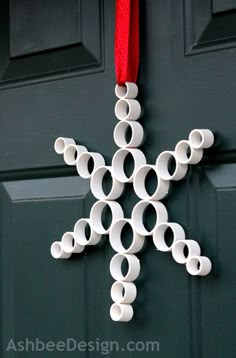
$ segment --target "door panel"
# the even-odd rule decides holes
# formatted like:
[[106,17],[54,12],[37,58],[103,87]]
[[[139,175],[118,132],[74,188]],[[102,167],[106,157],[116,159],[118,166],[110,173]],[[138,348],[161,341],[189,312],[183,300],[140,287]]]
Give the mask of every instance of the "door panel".
[[[50,245],[55,240],[59,240],[64,232],[72,230],[77,219],[88,216],[94,199],[89,189],[89,182],[78,178],[75,168],[65,166],[62,157],[55,154],[53,148],[54,140],[59,136],[72,137],[90,150],[102,153],[109,164],[116,149],[113,139],[113,129],[117,122],[114,115],[114,88],[115,82],[113,58],[115,0],[47,2],[43,0],[30,4],[26,1],[19,2],[12,0],[2,3],[0,41],[1,55],[0,62],[0,161],[1,199],[0,203],[1,253],[1,313],[2,357],[18,357],[21,353],[4,351],[9,339],[22,340],[26,338],[57,341],[73,337],[78,341],[117,341],[123,350],[110,352],[110,357],[157,356],[163,358],[221,358],[225,352],[228,358],[234,358],[236,351],[233,334],[235,330],[233,322],[236,290],[234,277],[235,187],[236,130],[235,121],[235,11],[231,1],[188,1],[160,0],[140,1],[141,59],[139,82],[139,100],[143,107],[142,123],[146,134],[142,148],[149,163],[154,163],[158,154],[164,150],[173,149],[178,140],[185,139],[193,128],[208,128],[214,131],[216,140],[213,148],[206,152],[202,164],[192,167],[184,181],[174,183],[169,197],[163,201],[168,209],[170,221],[178,222],[183,226],[189,238],[200,242],[203,254],[210,257],[213,263],[213,271],[207,278],[190,277],[183,266],[175,263],[171,256],[156,251],[150,236],[144,249],[139,255],[141,263],[141,274],[137,281],[138,297],[134,304],[135,318],[127,324],[112,322],[109,315],[111,278],[109,271],[109,263],[113,253],[105,236],[101,244],[67,260],[53,260],[50,256]],[[160,351],[128,351],[124,348],[129,341],[139,342],[159,341]],[[129,217],[137,199],[130,184],[120,201],[124,209],[125,217]],[[63,352],[63,356],[96,357],[102,352]],[[59,352],[43,352],[45,357],[57,356]],[[28,352],[27,356],[37,357],[41,352]],[[46,40],[45,33],[51,33]],[[31,34],[26,25],[32,28]]]
[[234,0],[213,0],[212,5],[213,9],[213,13],[220,13],[225,11],[234,10],[236,9],[236,6]]
[[[103,60],[103,41],[102,2],[98,0],[89,3],[84,0],[71,0],[69,6],[65,0],[61,0],[57,2],[57,6],[42,0],[37,0],[31,3],[26,0],[19,2],[12,0],[3,2],[1,11],[2,37],[0,40],[3,54],[2,59],[5,65],[1,67],[2,79],[2,84],[8,85],[20,78],[20,86],[23,79],[28,81],[37,76],[66,73],[67,77],[71,72],[75,72],[83,70],[97,70],[101,67]],[[90,19],[93,19],[93,26],[91,26]]]
[[211,252],[214,263],[213,276],[209,283],[204,281],[198,283],[197,295],[198,299],[196,310],[200,329],[202,332],[201,339],[197,344],[203,348],[201,353],[203,357],[208,357],[213,354],[217,357],[221,357],[226,350],[231,358],[236,353],[236,345],[234,337],[232,317],[236,314],[235,306],[236,298],[236,288],[234,276],[236,272],[235,267],[234,233],[236,229],[235,216],[235,184],[236,164],[221,164],[223,165],[211,166],[203,169],[201,174],[200,187],[200,196],[202,200],[200,207],[200,228],[199,237],[202,243],[201,244],[206,252]]
[[[1,170],[11,170],[37,167],[49,167],[62,165],[61,158],[55,156],[53,149],[53,141],[63,132],[65,136],[75,136],[78,141],[86,141],[85,132],[89,136],[89,129],[96,120],[101,123],[104,116],[101,105],[105,102],[103,92],[97,88],[106,87],[105,77],[103,73],[103,54],[104,50],[102,2],[97,0],[92,2],[82,1],[72,2],[68,12],[68,19],[71,13],[75,13],[75,3],[77,3],[76,18],[81,33],[73,47],[70,40],[63,46],[55,48],[55,44],[47,51],[42,51],[46,45],[41,43],[44,32],[50,32],[52,15],[57,31],[57,39],[64,43],[66,28],[64,30],[60,15],[56,20],[52,13],[51,5],[39,0],[30,8],[28,2],[16,2],[12,0],[9,21],[3,31],[6,36],[10,23],[14,21],[13,33],[9,39],[4,38],[1,45],[7,65],[2,76],[1,86],[0,107],[2,142],[0,152],[5,154],[0,159]],[[26,35],[24,16],[28,19],[33,14],[40,25],[30,34]],[[107,140],[101,126],[97,131],[98,138],[102,137],[103,149],[108,152]],[[37,6],[44,10],[41,16],[48,16],[47,23],[42,22]],[[37,46],[24,56],[25,47],[24,40],[29,46]],[[106,100],[110,105],[110,114],[113,110],[111,90],[109,91],[111,98]],[[17,45],[17,57],[9,51]],[[89,102],[93,104],[89,112],[85,103]],[[98,87],[93,85],[91,78],[97,79]],[[110,123],[110,140],[112,143],[112,123]],[[62,10],[55,5],[56,14]],[[64,7],[68,7],[66,1],[61,1]],[[19,9],[22,17],[15,16]],[[13,38],[15,33],[21,40]],[[107,87],[113,87],[114,80]],[[29,152],[33,155],[29,161]],[[89,149],[94,150],[92,143]],[[79,82],[77,77],[82,75]],[[42,81],[46,83],[36,85]],[[87,145],[89,145],[89,140],[87,136]],[[20,124],[15,126],[15,121]],[[34,26],[38,25],[34,21]],[[84,76],[89,74],[94,76]]]
[[[27,0],[19,2],[12,0],[10,2],[10,54],[11,58],[20,56],[29,55],[50,49],[66,46],[75,45],[82,42],[82,35],[80,29],[81,24],[80,1],[76,0],[72,0],[69,7],[64,0],[59,0],[56,7],[51,3],[41,0],[43,1],[28,2]],[[60,26],[68,31],[60,31]]]
[[[50,256],[51,237],[57,238],[69,228],[73,229],[73,225],[78,216],[86,215],[85,209],[86,197],[89,189],[87,182],[77,177],[38,179],[3,182],[1,189],[1,239],[1,253],[2,311],[1,325],[2,329],[2,347],[8,347],[9,337],[13,337],[15,341],[23,341],[27,336],[30,340],[38,337],[41,341],[62,340],[66,331],[69,337],[80,335],[84,341],[87,335],[83,325],[86,319],[86,311],[85,270],[86,260],[78,260],[78,256],[68,261],[68,265],[60,264],[56,266]],[[9,357],[9,352],[4,352],[2,356]],[[36,352],[28,352],[29,356],[34,356]],[[75,270],[75,259],[77,269]],[[14,357],[20,353],[15,353]]]

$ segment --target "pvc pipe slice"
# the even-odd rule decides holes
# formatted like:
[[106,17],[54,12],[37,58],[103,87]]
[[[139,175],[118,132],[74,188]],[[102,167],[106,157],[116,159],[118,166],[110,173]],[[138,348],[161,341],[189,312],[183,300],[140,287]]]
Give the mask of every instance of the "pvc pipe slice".
[[[99,234],[108,234],[112,225],[116,220],[124,217],[123,209],[122,208],[119,203],[118,203],[114,201],[105,201],[101,200],[101,201],[96,202],[93,206],[91,210],[90,217],[91,220],[90,223],[94,231],[98,233]],[[112,218],[110,226],[108,228],[104,228],[102,221],[102,213],[103,209],[108,205],[110,209],[112,214]]]
[[82,153],[87,152],[87,148],[84,146],[77,145],[73,144],[71,144],[67,146],[64,152],[64,160],[66,164],[71,165],[76,165],[77,162],[79,158]]
[[52,243],[50,250],[52,257],[56,259],[68,259],[71,255],[71,253],[65,253],[67,252],[63,251],[62,246],[60,241],[56,241]]
[[116,303],[128,304],[132,303],[135,299],[137,295],[137,289],[134,283],[131,282],[127,282],[118,281],[114,282],[111,288],[111,296],[112,300]]
[[115,93],[118,98],[126,99],[133,99],[137,97],[138,93],[138,87],[135,83],[131,82],[125,82],[125,86],[119,86],[118,83],[115,87]]
[[[139,122],[131,121],[121,121],[119,122],[118,122],[114,130],[114,140],[118,147],[124,148],[129,147],[137,147],[141,145],[143,141],[144,133],[143,127],[142,126]],[[127,141],[126,136],[126,134],[129,127],[131,131],[131,137],[129,141]]]
[[[177,160],[176,155],[174,151],[163,151],[158,157],[156,163],[157,171],[159,176],[164,180],[172,180],[177,181],[182,179],[186,175],[188,167],[186,164],[182,164]],[[174,157],[175,163],[175,171],[171,174],[168,168],[169,160]]]
[[66,232],[62,237],[61,244],[63,251],[64,251],[69,254],[74,253],[80,253],[83,251],[84,251],[85,246],[78,243],[75,239],[74,233],[72,232]]
[[[106,200],[114,200],[118,198],[122,195],[124,188],[124,184],[119,181],[113,176],[112,167],[110,166],[99,166],[93,173],[91,177],[91,190],[93,194],[97,199]],[[104,192],[102,184],[103,184],[104,177],[107,172],[109,172],[111,176],[112,180],[112,186],[110,192],[107,194]]]
[[214,134],[208,129],[195,129],[191,131],[189,135],[189,140],[192,147],[196,149],[207,148],[211,147],[213,145],[214,141]]
[[[91,221],[92,220],[83,218],[77,221],[74,227],[74,235],[76,242],[80,245],[89,245],[87,246],[95,245],[99,243],[101,239],[101,234],[99,234],[92,229],[91,226]],[[90,230],[90,234],[89,238],[87,238],[86,233],[86,227],[88,226]]]
[[[131,219],[121,218],[123,219],[119,219],[112,225],[109,236],[110,240],[110,243],[112,247],[116,252],[121,253],[133,254],[138,252],[143,248],[145,237],[135,232]],[[122,243],[122,230],[127,223],[131,228],[132,230],[132,242],[128,248],[125,248]]]
[[75,145],[76,144],[74,140],[75,139],[70,138],[58,137],[55,141],[54,146],[54,150],[55,148],[56,153],[61,154],[63,154],[67,146],[73,144]]
[[[90,178],[92,174],[99,166],[103,166],[105,165],[105,161],[102,155],[98,153],[92,152],[85,152],[83,153],[82,153],[78,160],[76,165],[78,174],[83,178]],[[88,164],[91,157],[93,161],[93,169],[90,173],[88,166]]]
[[[182,226],[177,223],[165,222],[163,222],[158,225],[153,233],[153,240],[154,244],[159,251],[166,252],[171,251],[173,246],[176,241],[181,240],[185,240],[185,233],[182,227]],[[173,236],[173,240],[170,246],[166,243],[165,234],[168,228],[170,228],[172,232]]]
[[133,309],[131,305],[129,304],[119,304],[115,303],[111,306],[110,311],[110,316],[113,321],[120,321],[127,322],[131,320],[133,316]]
[[196,275],[201,276],[205,276],[209,274],[212,268],[212,265],[210,260],[208,257],[200,256],[192,256],[190,257],[189,257],[186,264],[186,268],[189,274],[196,276]]
[[[112,257],[110,264],[110,271],[111,275],[115,280],[120,281],[131,282],[135,280],[136,280],[139,275],[140,271],[140,262],[138,258],[135,255],[131,254],[124,254],[118,253]],[[127,260],[128,265],[128,269],[127,273],[123,276],[122,269],[122,264],[124,260]]]
[[140,117],[141,113],[141,108],[140,104],[137,100],[133,99],[125,99],[123,98],[118,100],[115,106],[115,113],[116,117],[120,120],[126,120],[124,121],[131,120],[136,120]]
[[[168,218],[168,214],[166,209],[164,205],[160,202],[158,201],[142,200],[137,203],[134,207],[132,213],[132,218],[134,230],[139,234],[145,236],[151,235],[155,230],[158,225],[162,222],[167,222]],[[156,215],[156,222],[153,228],[149,231],[148,231],[144,225],[143,220],[143,216],[146,209],[150,204],[155,209]]]
[[[139,198],[146,200],[160,200],[162,199],[168,194],[170,183],[168,180],[164,180],[160,178],[157,172],[156,167],[157,166],[145,164],[139,168],[135,174],[133,183],[135,192]],[[157,178],[157,186],[155,192],[151,195],[148,194],[146,187],[146,178],[148,174],[152,169],[155,173]]]
[[[200,256],[201,250],[199,245],[196,241],[192,240],[178,240],[173,244],[172,251],[172,255],[174,259],[177,263],[184,264],[186,263],[189,257],[194,256]],[[188,250],[185,255],[184,248],[187,247]]]
[[[113,157],[112,162],[112,164],[113,174],[118,181],[125,183],[132,182],[135,174],[139,168],[141,166],[145,164],[146,164],[146,158],[142,151],[138,149],[128,148],[122,148],[117,151]],[[124,167],[124,163],[126,158],[128,154],[131,154],[133,158],[134,162],[134,169],[131,175],[128,177],[125,172]]]
[[175,148],[175,152],[177,160],[182,164],[196,164],[200,162],[203,156],[203,150],[201,149],[194,149],[191,145],[189,141],[185,140],[182,140],[178,142]]

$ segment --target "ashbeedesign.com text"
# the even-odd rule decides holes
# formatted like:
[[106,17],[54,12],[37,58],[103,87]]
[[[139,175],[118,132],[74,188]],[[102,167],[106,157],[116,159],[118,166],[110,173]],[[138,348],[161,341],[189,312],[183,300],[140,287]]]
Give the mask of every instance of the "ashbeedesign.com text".
[[50,352],[56,351],[61,352],[70,352],[74,351],[85,352],[96,352],[102,355],[107,355],[112,352],[118,352],[122,351],[133,352],[160,352],[160,345],[158,341],[129,341],[125,344],[121,344],[120,342],[116,341],[109,341],[101,340],[97,337],[95,340],[87,341],[79,341],[74,338],[66,338],[65,340],[55,341],[44,341],[38,338],[32,339],[26,338],[20,341],[15,341],[12,337],[8,343],[6,347],[6,351],[25,352],[41,352],[45,351]]

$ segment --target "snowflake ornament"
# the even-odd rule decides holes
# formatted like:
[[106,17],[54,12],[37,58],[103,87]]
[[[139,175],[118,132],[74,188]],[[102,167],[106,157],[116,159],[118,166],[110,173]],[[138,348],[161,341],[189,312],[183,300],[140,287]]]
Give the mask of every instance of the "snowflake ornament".
[[[163,151],[157,158],[155,165],[147,164],[145,155],[138,147],[142,144],[144,133],[142,125],[138,121],[141,114],[141,105],[136,99],[139,90],[135,83],[127,82],[125,87],[116,85],[115,92],[118,100],[115,106],[115,114],[119,121],[114,130],[114,140],[119,148],[113,157],[111,166],[107,166],[101,153],[89,152],[86,147],[76,144],[73,139],[60,137],[55,141],[55,150],[58,154],[62,154],[67,165],[76,165],[78,173],[82,178],[90,178],[90,184],[93,195],[98,199],[92,207],[90,213],[90,217],[80,219],[76,222],[73,232],[66,232],[62,237],[61,241],[54,242],[51,247],[51,255],[57,259],[68,259],[72,253],[81,253],[88,245],[96,245],[101,239],[102,235],[109,235],[110,244],[116,253],[112,258],[110,264],[110,272],[115,281],[111,288],[111,297],[114,302],[110,309],[110,315],[113,321],[130,321],[133,316],[133,309],[132,304],[137,296],[137,290],[134,281],[138,278],[140,271],[140,262],[136,255],[143,247],[146,236],[152,236],[155,247],[161,252],[171,252],[174,260],[178,263],[186,265],[186,269],[189,274],[203,276],[208,275],[212,267],[210,259],[202,255],[199,244],[193,240],[186,239],[185,232],[180,224],[168,221],[168,211],[161,201],[168,194],[171,181],[178,181],[185,177],[189,164],[196,164],[200,162],[203,156],[203,149],[208,148],[214,144],[214,134],[209,129],[195,129],[190,132],[188,140],[182,140],[176,144],[175,151]],[[130,218],[125,218],[121,205],[116,201],[122,194],[126,183],[132,183],[136,195],[141,199],[134,207]],[[156,222],[153,228],[148,231],[143,222],[143,213],[150,204],[156,212]],[[157,185],[155,190],[151,195],[146,190],[146,177],[150,171],[154,171],[157,178]],[[127,249],[122,245],[122,229],[128,224],[132,230],[132,242]],[[103,227],[102,216],[103,209],[108,206],[113,216],[109,228]],[[124,169],[124,162],[129,153],[133,157],[134,167],[132,174],[128,177]],[[104,177],[109,172],[112,178],[112,186],[110,192],[106,194],[102,186]],[[167,244],[165,236],[167,229],[172,230],[173,240],[171,244]],[[175,162],[175,172],[169,172],[168,164],[171,157]],[[120,267],[125,259],[128,264],[128,270],[124,275]],[[92,159],[94,165],[92,172],[89,171],[88,162]],[[126,134],[129,127],[131,131],[131,138],[127,141]],[[85,232],[88,225],[90,229],[90,236],[88,239]],[[184,252],[187,247],[187,254]]]

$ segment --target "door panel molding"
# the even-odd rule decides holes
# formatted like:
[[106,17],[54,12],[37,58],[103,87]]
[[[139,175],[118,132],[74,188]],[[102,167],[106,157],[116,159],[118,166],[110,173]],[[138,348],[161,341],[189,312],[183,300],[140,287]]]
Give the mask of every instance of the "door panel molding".
[[[200,1],[196,0],[184,0],[184,27],[185,49],[185,54],[186,56],[225,49],[235,47],[236,43],[236,31],[235,27],[236,19],[236,14],[235,7],[229,7],[226,3],[227,9],[226,13],[221,1],[221,11],[215,1],[213,5],[211,0]],[[216,13],[216,8],[219,10]]]
[[236,314],[235,309],[236,292],[234,287],[232,287],[236,273],[235,263],[236,257],[234,248],[235,244],[235,236],[236,224],[235,220],[236,204],[236,164],[219,164],[200,168],[198,174],[194,178],[190,203],[194,203],[191,208],[190,213],[190,223],[191,231],[195,234],[202,248],[202,255],[208,252],[213,265],[211,274],[203,280],[195,278],[190,278],[191,311],[191,315],[193,351],[196,356],[204,358],[212,356],[218,358],[222,357],[223,352],[227,351],[228,357],[233,358],[236,347],[233,330],[229,323],[232,317]]
[[[4,182],[0,184],[1,209],[0,213],[1,219],[1,325],[2,334],[1,344],[3,356],[14,357],[19,354],[13,351],[7,352],[5,350],[10,339],[13,338],[15,343],[23,341],[28,337],[34,341],[37,337],[43,341],[56,340],[64,340],[73,337],[79,340],[88,341],[87,331],[85,325],[88,313],[87,306],[87,261],[86,254],[82,254],[84,259],[76,255],[66,262],[62,260],[57,261],[53,260],[50,254],[50,246],[53,240],[60,240],[61,232],[71,230],[75,221],[80,217],[84,216],[87,197],[89,193],[86,186],[78,185],[78,178],[73,177]],[[81,357],[85,357],[87,352],[80,352]],[[65,338],[65,328],[68,335]],[[55,187],[52,189],[53,182]]]
[[236,5],[235,0],[212,0],[212,5],[213,13],[219,13],[227,11],[234,10],[236,9]]
[[[51,79],[76,76],[103,71],[104,44],[103,31],[103,0],[98,0],[90,2],[83,0],[77,0],[77,18],[73,20],[75,32],[65,37],[65,28],[54,22],[54,27],[59,26],[58,29],[53,28],[57,35],[57,42],[55,45],[50,39],[46,40],[42,37],[47,30],[44,29],[30,33],[27,38],[28,29],[23,20],[18,22],[17,26],[12,24],[15,20],[17,16],[12,5],[9,9],[9,1],[5,1],[2,5],[0,19],[2,23],[2,34],[0,37],[0,45],[1,53],[3,58],[0,62],[0,86],[19,86],[34,82],[48,81]],[[26,20],[31,17],[28,13],[28,1],[20,7],[23,13],[25,4],[25,12]],[[49,33],[51,27],[50,18],[50,14],[48,14],[49,18],[42,26],[48,27]],[[37,13],[31,15],[40,23],[40,19]],[[23,36],[24,40],[17,42],[17,38]],[[50,5],[48,11],[52,10],[52,2],[49,2]],[[37,7],[32,7],[32,11],[37,11]],[[76,22],[77,20],[79,29],[76,31]],[[64,0],[60,0],[65,2],[65,7],[69,4]]]

